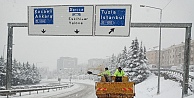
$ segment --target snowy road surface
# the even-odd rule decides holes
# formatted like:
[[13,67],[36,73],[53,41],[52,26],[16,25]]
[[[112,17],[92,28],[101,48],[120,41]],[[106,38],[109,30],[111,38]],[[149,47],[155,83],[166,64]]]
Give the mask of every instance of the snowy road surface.
[[[169,80],[164,80],[163,76],[162,78],[161,76],[161,81],[160,86],[161,84],[160,90],[160,94],[158,95],[156,94],[157,90],[157,76],[153,75],[152,75],[145,81],[136,85],[135,88],[136,95],[135,98],[181,98],[182,92],[181,86],[180,83]],[[48,92],[41,92],[38,94],[37,95],[35,91],[33,94],[29,95],[29,93],[22,93],[22,96],[17,95],[10,97],[13,98],[96,98],[95,91],[95,82],[92,80],[72,80],[73,84],[74,82],[75,84],[73,87],[60,90],[55,90]],[[184,97],[185,98],[194,98],[194,95],[190,95],[192,96]],[[52,80],[52,81],[48,80],[44,80],[50,82],[54,81],[57,82],[56,80]],[[63,80],[63,82],[68,82],[68,80]],[[189,95],[193,93],[189,91]],[[4,97],[0,96],[0,98],[7,98],[5,97]]]
[[71,93],[71,94],[66,95],[68,96],[59,97],[55,96],[58,98],[95,98],[95,93],[94,86],[92,85],[84,84],[80,84],[79,83],[80,87],[72,92]]
[[18,96],[18,95],[13,96],[13,98],[96,98],[95,94],[94,85],[89,84],[77,83],[73,86],[73,87],[60,90],[56,91],[55,90],[50,92],[41,93],[37,94],[35,93],[31,95],[30,96],[27,92],[26,94],[24,93],[23,92],[22,96]]
[[92,85],[85,84],[79,83],[75,85],[77,86],[74,90],[70,91],[65,91],[58,94],[54,94],[49,96],[38,97],[41,98],[95,98],[94,90],[94,86]]

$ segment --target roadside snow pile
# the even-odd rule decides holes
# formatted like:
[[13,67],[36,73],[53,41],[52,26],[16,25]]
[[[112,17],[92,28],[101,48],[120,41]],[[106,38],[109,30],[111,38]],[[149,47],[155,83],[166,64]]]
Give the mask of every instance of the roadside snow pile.
[[[160,78],[160,94],[157,94],[158,87],[157,89],[158,83],[158,77],[154,75],[152,75],[147,79],[145,79],[147,80],[139,84],[137,84],[135,88],[136,88],[136,98],[181,98],[182,95],[182,91],[180,83],[169,80],[164,80],[164,78]],[[194,95],[189,96],[184,98],[192,98],[190,97],[194,98]]]

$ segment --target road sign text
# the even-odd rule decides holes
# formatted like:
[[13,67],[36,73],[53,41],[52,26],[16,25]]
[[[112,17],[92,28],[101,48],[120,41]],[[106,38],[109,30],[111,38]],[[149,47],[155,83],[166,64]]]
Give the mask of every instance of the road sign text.
[[34,24],[53,24],[53,8],[35,8],[34,11]]
[[125,19],[126,9],[100,9],[100,26],[125,26]]
[[84,7],[69,7],[69,12],[84,12]]

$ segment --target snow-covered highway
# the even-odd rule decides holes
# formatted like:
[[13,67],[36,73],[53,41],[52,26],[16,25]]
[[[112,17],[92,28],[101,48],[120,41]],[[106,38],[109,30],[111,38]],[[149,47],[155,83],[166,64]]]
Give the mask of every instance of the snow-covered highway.
[[[173,81],[169,80],[165,80],[162,76],[161,79],[161,86],[160,91],[161,91],[159,95],[156,94],[157,90],[157,76],[153,75],[152,75],[145,81],[136,85],[135,88],[136,95],[135,98],[181,98],[182,94],[182,91],[180,83]],[[27,93],[22,94],[22,96],[17,95],[10,97],[13,98],[96,98],[95,93],[95,82],[92,80],[87,80],[89,79],[84,80],[80,80],[76,79],[71,81],[75,84],[70,88],[68,88],[60,90],[55,90],[48,92],[40,92],[39,94],[33,93],[30,95]],[[53,82],[57,82],[55,83],[59,82],[55,79],[56,80],[45,80],[41,82],[44,83],[47,81],[48,83]],[[186,97],[184,98],[193,98],[194,96],[194,95],[191,95]],[[62,79],[62,82],[67,82],[70,80],[66,80]],[[0,96],[0,98],[7,98],[5,97],[4,97]],[[189,94],[192,94],[192,92],[189,92]]]

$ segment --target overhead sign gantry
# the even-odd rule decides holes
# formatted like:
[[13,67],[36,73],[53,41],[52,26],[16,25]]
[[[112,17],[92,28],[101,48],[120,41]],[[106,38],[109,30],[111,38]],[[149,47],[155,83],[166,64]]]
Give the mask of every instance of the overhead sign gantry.
[[130,33],[131,13],[131,5],[117,4],[119,5],[66,5],[44,6],[29,6],[28,9],[28,29],[29,35],[44,36],[115,36],[128,37]]

